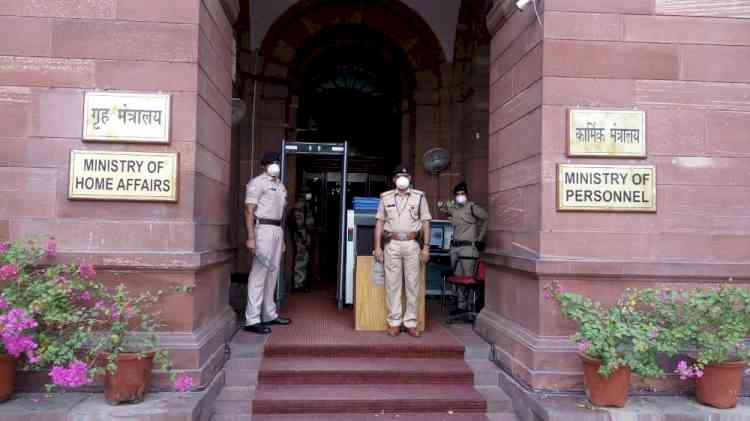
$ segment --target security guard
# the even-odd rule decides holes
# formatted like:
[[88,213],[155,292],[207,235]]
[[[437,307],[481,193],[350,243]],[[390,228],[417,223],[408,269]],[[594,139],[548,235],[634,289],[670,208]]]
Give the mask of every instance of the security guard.
[[[425,264],[429,259],[429,223],[431,216],[424,193],[410,188],[411,180],[408,169],[402,165],[393,172],[393,179],[396,189],[381,194],[380,200],[376,216],[375,241],[374,255],[378,262],[384,262],[388,332],[390,336],[399,336],[402,323],[410,336],[419,337],[420,333],[417,329],[417,318],[420,263]],[[402,312],[402,287],[405,283],[406,294],[406,309]],[[423,245],[420,251],[420,233]],[[385,249],[381,248],[385,242]]]
[[285,251],[284,237],[281,221],[286,206],[287,192],[280,180],[279,153],[267,152],[262,157],[261,164],[263,165],[264,173],[252,179],[247,185],[245,204],[245,218],[248,234],[247,247],[254,258],[251,272],[248,281],[248,301],[245,316],[246,326],[243,330],[260,334],[270,334],[271,330],[267,325],[287,325],[292,321],[278,316],[274,297],[276,289],[281,254]]
[[295,226],[294,227],[295,254],[294,259],[294,290],[297,292],[309,292],[310,288],[308,280],[308,269],[310,258],[311,237],[309,231],[310,226],[315,224],[309,204],[313,196],[308,187],[302,187],[302,194],[297,200],[294,206],[293,213]]
[[[455,200],[448,203],[438,202],[438,209],[449,214],[454,230],[451,245],[451,265],[454,269],[454,274],[458,276],[473,276],[479,254],[483,247],[483,240],[487,230],[488,220],[488,214],[483,208],[468,200],[468,189],[465,181],[455,185],[454,192]],[[451,316],[469,311],[468,291],[464,286],[456,285],[458,302],[457,309],[451,312]]]

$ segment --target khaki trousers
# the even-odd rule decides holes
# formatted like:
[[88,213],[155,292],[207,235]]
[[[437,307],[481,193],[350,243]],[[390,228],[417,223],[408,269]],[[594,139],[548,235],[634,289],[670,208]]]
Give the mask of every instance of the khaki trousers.
[[248,279],[248,300],[245,315],[246,325],[250,325],[272,320],[278,317],[275,300],[275,293],[278,280],[279,268],[282,253],[283,231],[281,227],[269,225],[257,225],[255,229],[256,235],[256,256],[260,255],[266,257],[273,265],[272,271],[258,261],[257,257],[254,258],[251,272]]
[[[387,322],[390,327],[405,325],[408,329],[417,327],[417,319],[419,284],[419,274],[421,262],[419,258],[420,250],[419,244],[415,240],[405,241],[391,240],[386,246],[384,252],[385,285],[386,291]],[[406,296],[406,310],[402,311],[402,291],[405,284]]]

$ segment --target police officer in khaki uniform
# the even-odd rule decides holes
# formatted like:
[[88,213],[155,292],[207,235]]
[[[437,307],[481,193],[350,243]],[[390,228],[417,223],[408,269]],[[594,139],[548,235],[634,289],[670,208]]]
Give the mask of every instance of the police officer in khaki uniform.
[[[403,325],[410,336],[419,337],[420,333],[417,329],[417,319],[420,265],[429,261],[429,222],[431,218],[428,204],[423,192],[410,188],[411,180],[408,169],[402,165],[393,172],[393,179],[396,189],[381,194],[376,219],[374,256],[380,263],[384,261],[388,332],[390,336],[398,336]],[[406,294],[406,309],[402,310],[402,291],[405,284]],[[421,249],[418,241],[420,234],[423,240]]]
[[282,325],[290,324],[291,320],[278,316],[274,298],[277,284],[281,256],[285,249],[282,221],[287,201],[287,192],[279,177],[280,176],[279,153],[266,152],[261,159],[264,173],[252,179],[247,186],[245,205],[245,218],[248,235],[247,246],[254,259],[248,281],[248,300],[245,316],[246,326],[243,330],[260,334],[266,334],[272,331],[267,325],[277,324]]
[[[437,207],[442,211],[448,213],[454,229],[451,245],[451,265],[454,269],[454,274],[458,276],[470,276],[474,274],[475,268],[487,229],[488,221],[488,215],[485,210],[468,199],[468,189],[465,181],[455,185],[454,192],[455,200],[447,203],[439,202]],[[468,289],[461,285],[456,285],[458,302],[457,309],[451,312],[451,316],[467,312],[469,308],[468,295]]]

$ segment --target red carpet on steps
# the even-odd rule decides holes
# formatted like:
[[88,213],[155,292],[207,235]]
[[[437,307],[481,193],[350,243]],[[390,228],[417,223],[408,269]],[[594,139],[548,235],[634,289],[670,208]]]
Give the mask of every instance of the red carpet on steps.
[[321,293],[292,295],[280,313],[293,319],[290,326],[273,326],[273,332],[265,346],[253,403],[253,419],[262,421],[305,420],[335,421],[342,420],[449,420],[456,421],[485,420],[486,401],[473,386],[473,374],[463,358],[464,348],[449,332],[437,323],[431,323],[421,338],[412,338],[405,334],[395,338],[388,337],[384,332],[355,332],[352,310],[338,311],[333,300]]
[[351,309],[337,310],[335,302],[321,293],[291,295],[281,312],[283,316],[293,318],[293,324],[282,327],[274,326],[272,334],[265,346],[264,357],[378,357],[463,358],[464,347],[438,323],[428,323],[427,329],[421,338],[413,338],[405,334],[395,338],[388,337],[385,332],[363,332],[354,330],[354,314]]

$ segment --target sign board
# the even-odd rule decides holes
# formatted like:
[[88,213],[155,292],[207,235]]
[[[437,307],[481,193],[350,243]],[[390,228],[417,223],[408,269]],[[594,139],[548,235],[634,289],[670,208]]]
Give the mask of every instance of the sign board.
[[628,110],[593,110],[571,109],[568,115],[568,134],[567,151],[569,156],[624,157],[646,157],[646,139],[645,112]]
[[135,142],[146,143],[169,143],[170,111],[170,96],[165,94],[149,94],[98,92],[86,92],[84,103],[84,114],[83,139],[94,141]]
[[558,164],[557,209],[568,211],[607,211],[630,212],[656,212],[656,170],[654,165],[592,165]]
[[173,202],[177,201],[177,183],[178,155],[174,153],[155,153],[100,151],[70,150],[69,199],[107,200],[144,201],[164,201]]

